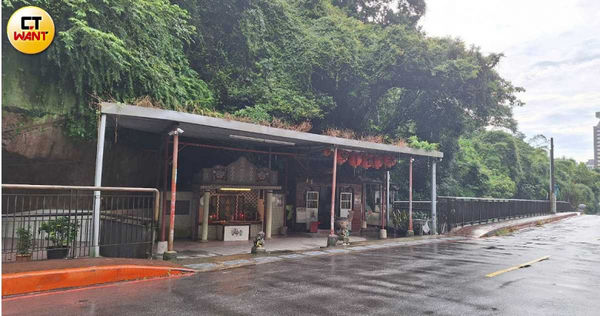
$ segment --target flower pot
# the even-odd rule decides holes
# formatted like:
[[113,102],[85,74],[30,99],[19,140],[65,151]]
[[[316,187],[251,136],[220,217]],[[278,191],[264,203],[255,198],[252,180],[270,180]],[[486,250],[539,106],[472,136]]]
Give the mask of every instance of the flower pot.
[[69,252],[69,248],[68,247],[52,248],[48,247],[50,248],[47,248],[47,259],[65,259],[67,256]]
[[31,253],[27,254],[17,254],[16,257],[16,262],[26,262],[31,261],[32,255]]

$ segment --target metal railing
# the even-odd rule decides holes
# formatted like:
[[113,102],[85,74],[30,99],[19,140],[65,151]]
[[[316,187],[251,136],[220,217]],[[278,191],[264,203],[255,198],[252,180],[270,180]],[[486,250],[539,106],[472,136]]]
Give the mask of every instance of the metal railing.
[[[438,232],[447,232],[454,228],[469,225],[483,224],[491,222],[526,217],[545,215],[550,214],[550,201],[544,200],[504,199],[459,197],[440,196],[437,200],[437,214]],[[431,201],[413,201],[413,211],[426,213],[431,219]],[[557,212],[565,212],[572,211],[572,207],[569,202],[561,201],[557,201]],[[397,211],[402,210],[408,210],[408,201],[397,201],[393,203],[393,209]]]
[[[44,224],[58,224],[68,226],[67,236],[73,231],[72,235],[64,240],[70,258],[84,257],[98,255],[109,257],[148,257],[152,255],[152,248],[159,207],[159,190],[148,188],[36,185],[2,184],[2,263],[16,260],[19,249],[19,238],[23,231],[29,232],[31,245],[28,249],[21,247],[21,252],[29,252],[32,260],[43,260],[47,258],[47,248],[55,246],[47,231],[41,229]],[[98,214],[94,212],[96,200],[98,202]]]

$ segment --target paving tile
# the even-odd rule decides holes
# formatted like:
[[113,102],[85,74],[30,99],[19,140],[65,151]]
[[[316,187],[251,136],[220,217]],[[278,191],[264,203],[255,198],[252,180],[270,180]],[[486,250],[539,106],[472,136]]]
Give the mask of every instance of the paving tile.
[[236,265],[245,264],[251,263],[251,261],[244,259],[239,259],[241,260],[235,260],[221,262],[225,265],[228,266]]
[[186,267],[197,270],[204,271],[212,269],[217,267],[217,265],[213,263],[200,263],[198,264],[193,264],[185,265],[185,267]]
[[265,263],[270,262],[281,261],[282,259],[278,257],[257,257],[253,259],[258,263]]
[[289,259],[295,259],[305,257],[304,255],[298,254],[290,254],[288,255],[283,255],[279,256],[280,258]]
[[313,256],[325,255],[326,253],[322,251],[312,251],[308,252],[305,252],[303,253],[304,255]]
[[348,253],[351,251],[347,249],[327,249],[329,250],[325,250],[325,252],[332,253]]
[[354,251],[366,250],[369,249],[368,247],[364,246],[359,246],[355,247],[349,248],[349,250]]

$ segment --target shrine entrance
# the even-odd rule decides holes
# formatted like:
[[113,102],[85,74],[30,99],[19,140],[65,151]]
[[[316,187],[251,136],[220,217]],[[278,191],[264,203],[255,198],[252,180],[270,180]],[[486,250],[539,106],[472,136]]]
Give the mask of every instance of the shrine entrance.
[[167,251],[173,251],[173,240],[177,238],[178,214],[177,202],[182,196],[179,191],[191,194],[189,216],[184,220],[187,227],[192,222],[192,239],[201,241],[216,240],[249,240],[260,231],[264,231],[267,239],[291,227],[290,231],[306,232],[318,222],[321,228],[328,229],[327,245],[335,244],[337,236],[331,219],[347,221],[351,219],[352,231],[357,231],[369,224],[378,226],[384,232],[387,225],[389,186],[382,186],[371,212],[380,216],[376,223],[366,216],[364,182],[359,176],[369,173],[380,182],[389,181],[389,172],[399,160],[410,161],[410,179],[414,157],[430,158],[432,171],[432,218],[436,220],[436,191],[435,178],[436,162],[444,153],[411,148],[404,145],[378,143],[324,135],[174,111],[102,102],[101,106],[95,184],[101,186],[105,135],[117,134],[121,128],[140,133],[140,139],[148,142],[148,148],[162,156],[155,170],[148,170],[156,173],[156,187],[162,188],[161,209],[155,216],[159,224],[157,239],[168,243]]
[[198,230],[202,240],[240,241],[252,239],[261,231],[267,232],[268,237],[279,232],[283,224],[283,196],[280,192],[282,187],[277,185],[279,176],[278,172],[270,169],[257,167],[242,155],[235,161],[227,166],[219,165],[209,168],[204,168],[194,176],[194,190],[197,197],[201,201],[202,207],[199,213]]

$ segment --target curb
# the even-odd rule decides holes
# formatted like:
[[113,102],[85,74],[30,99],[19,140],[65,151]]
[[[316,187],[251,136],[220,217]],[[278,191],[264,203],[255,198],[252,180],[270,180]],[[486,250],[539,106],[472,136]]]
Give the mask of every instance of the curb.
[[579,213],[571,213],[566,215],[558,216],[541,220],[536,220],[524,223],[514,225],[510,225],[494,229],[480,236],[482,238],[495,236],[497,232],[503,230],[507,229],[513,231],[520,230],[525,228],[537,226],[539,224],[543,225],[544,224],[550,223],[565,219],[570,217],[579,216]]
[[107,283],[145,279],[178,276],[195,273],[195,271],[191,269],[172,267],[142,266],[144,265],[112,265],[108,266],[96,266],[81,268],[73,268],[2,274],[2,297],[6,296],[53,290],[82,287]]

